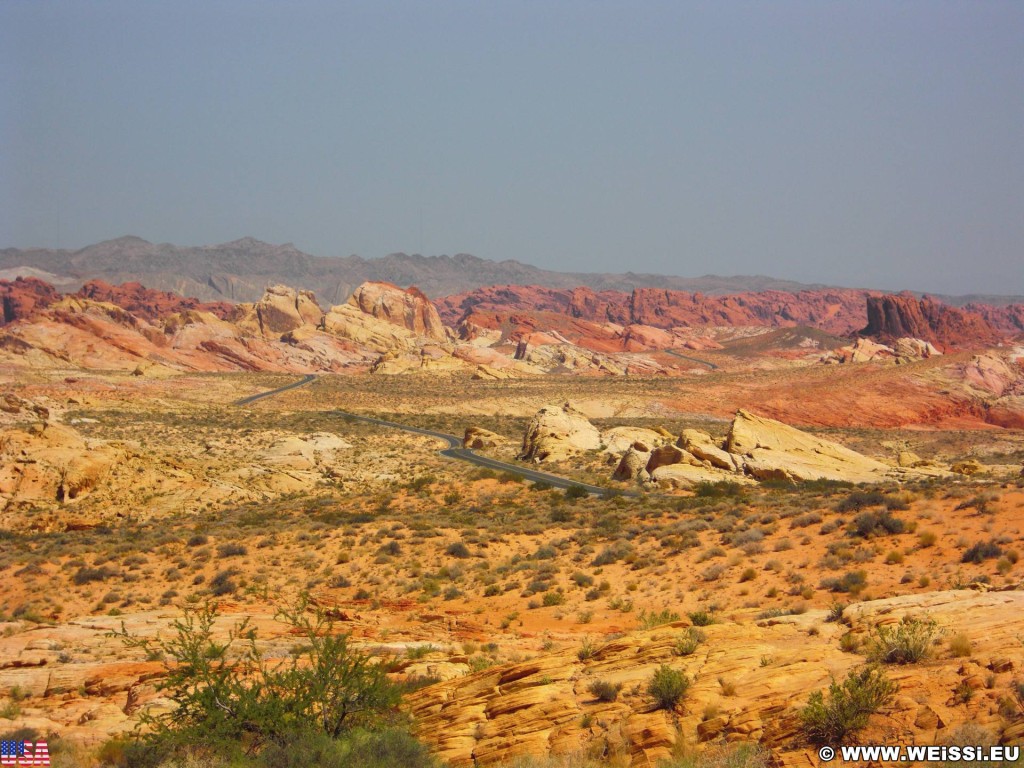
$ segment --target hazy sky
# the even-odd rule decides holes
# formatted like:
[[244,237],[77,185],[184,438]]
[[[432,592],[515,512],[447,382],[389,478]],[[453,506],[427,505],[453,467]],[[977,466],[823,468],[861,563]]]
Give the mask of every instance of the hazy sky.
[[250,235],[272,242],[292,242],[312,254],[378,256],[397,251],[512,258],[559,270],[771,275],[805,281],[897,289],[1024,294],[1024,3],[979,1],[605,2],[601,0],[342,2],[189,2],[0,0],[0,246],[77,247],[129,233],[160,242],[203,245]]

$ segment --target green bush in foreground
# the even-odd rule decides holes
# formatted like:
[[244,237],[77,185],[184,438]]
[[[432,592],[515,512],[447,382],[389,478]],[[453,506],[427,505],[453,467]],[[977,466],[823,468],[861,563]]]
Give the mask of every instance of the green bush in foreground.
[[916,663],[926,658],[931,653],[933,642],[943,631],[933,619],[904,616],[898,624],[885,626],[876,626],[870,634],[867,645],[868,658],[872,661],[888,664],[907,664]]
[[[401,690],[387,678],[385,667],[348,645],[348,635],[333,632],[333,622],[321,612],[307,614],[305,600],[296,609],[279,612],[279,618],[289,624],[302,641],[288,659],[266,660],[257,644],[257,634],[246,619],[234,625],[225,641],[216,641],[213,630],[217,609],[213,603],[191,610],[173,624],[170,638],[140,639],[122,630],[116,634],[129,646],[143,649],[149,657],[164,659],[166,674],[158,689],[175,705],[169,712],[141,717],[143,735],[123,745],[107,764],[146,768],[176,757],[199,755],[210,760],[224,759],[239,765],[290,767],[288,754],[302,744],[302,749],[323,751],[324,757],[317,765],[391,765],[397,762],[357,762],[345,756],[353,750],[414,750],[420,746],[409,736],[394,735]],[[421,760],[409,765],[428,765]]]
[[655,672],[648,683],[647,691],[654,699],[658,709],[672,710],[684,696],[691,683],[687,675],[680,671],[663,664]]
[[869,716],[887,703],[897,690],[896,684],[888,680],[883,670],[874,666],[868,666],[850,672],[842,684],[833,679],[829,687],[827,700],[822,690],[812,693],[807,704],[801,711],[800,715],[803,732],[811,742],[822,744],[838,744],[847,736],[866,726]]

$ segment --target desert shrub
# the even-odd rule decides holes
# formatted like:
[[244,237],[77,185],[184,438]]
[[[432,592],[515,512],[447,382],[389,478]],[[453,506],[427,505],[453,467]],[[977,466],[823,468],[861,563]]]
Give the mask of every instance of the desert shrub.
[[696,497],[701,498],[735,498],[743,496],[744,492],[743,486],[739,483],[728,481],[716,482],[718,483],[704,482],[700,482],[695,485],[693,490]]
[[580,661],[585,661],[591,659],[596,654],[597,650],[596,646],[593,643],[590,638],[584,638],[580,648],[577,652],[577,656]]
[[806,737],[814,743],[835,745],[842,742],[846,736],[866,726],[870,715],[876,712],[890,700],[897,690],[896,684],[890,681],[879,667],[867,666],[857,670],[852,670],[841,684],[833,679],[829,686],[827,699],[822,690],[812,693],[807,704],[800,712],[801,726]]
[[191,548],[192,547],[203,546],[207,544],[209,540],[205,534],[195,534],[187,540],[187,546]]
[[[686,754],[659,762],[656,768],[767,768],[770,764],[770,753],[759,744],[752,742],[741,742],[725,744],[708,744],[698,753]],[[706,710],[705,716],[715,716],[710,710]]]
[[459,559],[464,559],[470,557],[470,552],[465,543],[459,541],[451,544],[446,548],[445,553],[450,556]]
[[849,571],[841,577],[829,577],[821,580],[820,587],[834,593],[846,593],[857,594],[863,589],[867,581],[867,573],[863,570]]
[[219,572],[211,579],[208,587],[211,594],[216,597],[219,597],[235,593],[239,587],[232,577],[238,575],[239,571],[233,568],[224,570]]
[[657,708],[661,709],[672,710],[684,696],[691,683],[690,679],[684,672],[674,669],[667,665],[663,664],[653,674],[647,685],[647,692],[654,698]]
[[589,496],[589,492],[582,486],[577,484],[573,484],[566,488],[564,495],[568,499],[572,499],[572,500],[585,498]]
[[[140,719],[143,730],[129,764],[134,768],[154,765],[171,756],[185,754],[191,746],[200,745],[213,756],[278,754],[277,750],[321,737],[359,741],[358,728],[378,729],[390,720],[401,696],[398,688],[387,677],[385,667],[348,645],[348,634],[334,634],[333,623],[322,611],[309,616],[304,599],[293,609],[280,611],[278,615],[302,640],[287,659],[268,660],[257,645],[257,633],[247,620],[235,624],[225,641],[215,640],[213,630],[217,609],[212,604],[186,609],[184,616],[173,623],[169,638],[138,638],[122,630],[116,633],[129,647],[142,649],[150,657],[163,658],[166,673],[157,688],[174,705],[166,712],[144,712]],[[299,751],[306,764],[335,765],[315,761]],[[359,765],[353,759],[338,765]],[[291,766],[285,761],[265,764]],[[367,766],[393,763],[363,762]]]
[[810,525],[819,523],[823,520],[821,514],[817,512],[809,512],[793,518],[790,523],[792,528],[801,528],[810,526]]
[[624,558],[632,551],[632,547],[626,542],[621,541],[604,548],[595,558],[592,562],[593,566],[598,567],[614,563]]
[[439,764],[430,754],[426,746],[419,742],[407,731],[401,728],[387,728],[379,731],[356,729],[339,739],[333,739],[322,734],[309,734],[286,745],[271,745],[259,755],[254,768],[307,768],[312,765],[321,768],[392,768],[397,765],[406,768],[436,768]]
[[117,571],[105,565],[97,568],[85,566],[78,569],[74,575],[72,580],[77,585],[84,585],[92,582],[103,581],[117,575]]
[[238,556],[242,556],[247,554],[247,547],[241,544],[233,543],[226,543],[219,546],[217,549],[218,556],[222,558]]
[[966,550],[961,559],[962,563],[974,563],[979,564],[988,559],[994,559],[1000,557],[1003,551],[999,544],[993,541],[987,542],[979,542],[973,545]]
[[835,508],[837,512],[849,512],[860,511],[871,507],[882,506],[886,504],[886,495],[878,491],[854,491],[838,503]]
[[903,533],[906,527],[905,522],[891,514],[889,509],[877,511],[863,512],[855,518],[850,529],[851,535],[863,538],[868,538],[881,535]]
[[687,615],[693,625],[699,627],[707,626],[714,623],[714,615],[712,611],[701,609],[688,613]]
[[563,605],[566,601],[565,595],[560,592],[548,592],[543,595],[542,602],[543,606],[548,607]]
[[919,545],[922,548],[928,548],[934,546],[937,541],[937,535],[932,531],[923,531],[918,535]]
[[588,690],[598,701],[611,702],[616,700],[622,687],[622,683],[612,683],[608,681],[600,680],[594,680],[588,686]]
[[709,582],[718,580],[724,573],[727,569],[726,565],[722,563],[717,563],[709,566],[701,572],[701,579]]
[[913,618],[905,615],[898,624],[877,626],[870,631],[867,643],[868,657],[873,661],[889,664],[908,664],[920,662],[930,654],[933,641],[942,631],[934,620],[929,618]]
[[675,622],[680,620],[680,615],[668,609],[664,609],[661,611],[648,613],[642,610],[638,618],[640,629],[650,629],[662,625]]
[[683,656],[687,656],[693,654],[702,642],[706,639],[706,635],[699,630],[693,627],[688,627],[676,641],[673,646],[673,650],[676,655]]
[[397,556],[401,554],[401,545],[396,540],[391,540],[384,544],[378,548],[378,553],[387,556]]
[[970,639],[967,634],[961,632],[951,637],[949,641],[949,647],[952,656],[958,658],[971,656],[972,650],[972,644]]

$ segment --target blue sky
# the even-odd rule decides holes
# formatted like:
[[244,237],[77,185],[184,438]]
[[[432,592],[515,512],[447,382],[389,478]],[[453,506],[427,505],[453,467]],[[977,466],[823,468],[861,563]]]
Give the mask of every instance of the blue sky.
[[249,235],[323,255],[379,256],[396,251],[511,258],[559,270],[702,274],[764,274],[810,282],[956,293],[1024,293],[1024,3],[1014,2],[539,2],[141,2],[2,0],[0,4],[0,246],[80,246],[129,233],[162,243],[207,244]]

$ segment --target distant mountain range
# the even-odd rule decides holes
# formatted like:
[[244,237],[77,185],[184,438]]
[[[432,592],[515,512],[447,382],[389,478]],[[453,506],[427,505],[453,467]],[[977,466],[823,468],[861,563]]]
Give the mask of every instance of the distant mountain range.
[[[313,291],[324,305],[344,302],[357,286],[366,281],[386,281],[404,288],[415,285],[433,299],[495,285],[532,285],[565,290],[585,286],[597,291],[626,291],[652,287],[717,295],[774,290],[792,292],[832,287],[757,276],[705,276],[693,278],[628,272],[621,274],[556,272],[512,260],[496,262],[465,254],[429,257],[399,253],[369,260],[358,256],[320,257],[301,252],[291,244],[273,245],[248,237],[219,245],[185,246],[152,243],[136,236],[125,236],[76,250],[0,249],[0,279],[12,279],[20,275],[37,277],[65,290],[74,290],[94,278],[113,284],[136,281],[148,287],[208,301],[252,302],[260,299],[268,285],[281,284]],[[1024,301],[1021,297],[939,297],[951,304],[982,303],[998,305]]]

